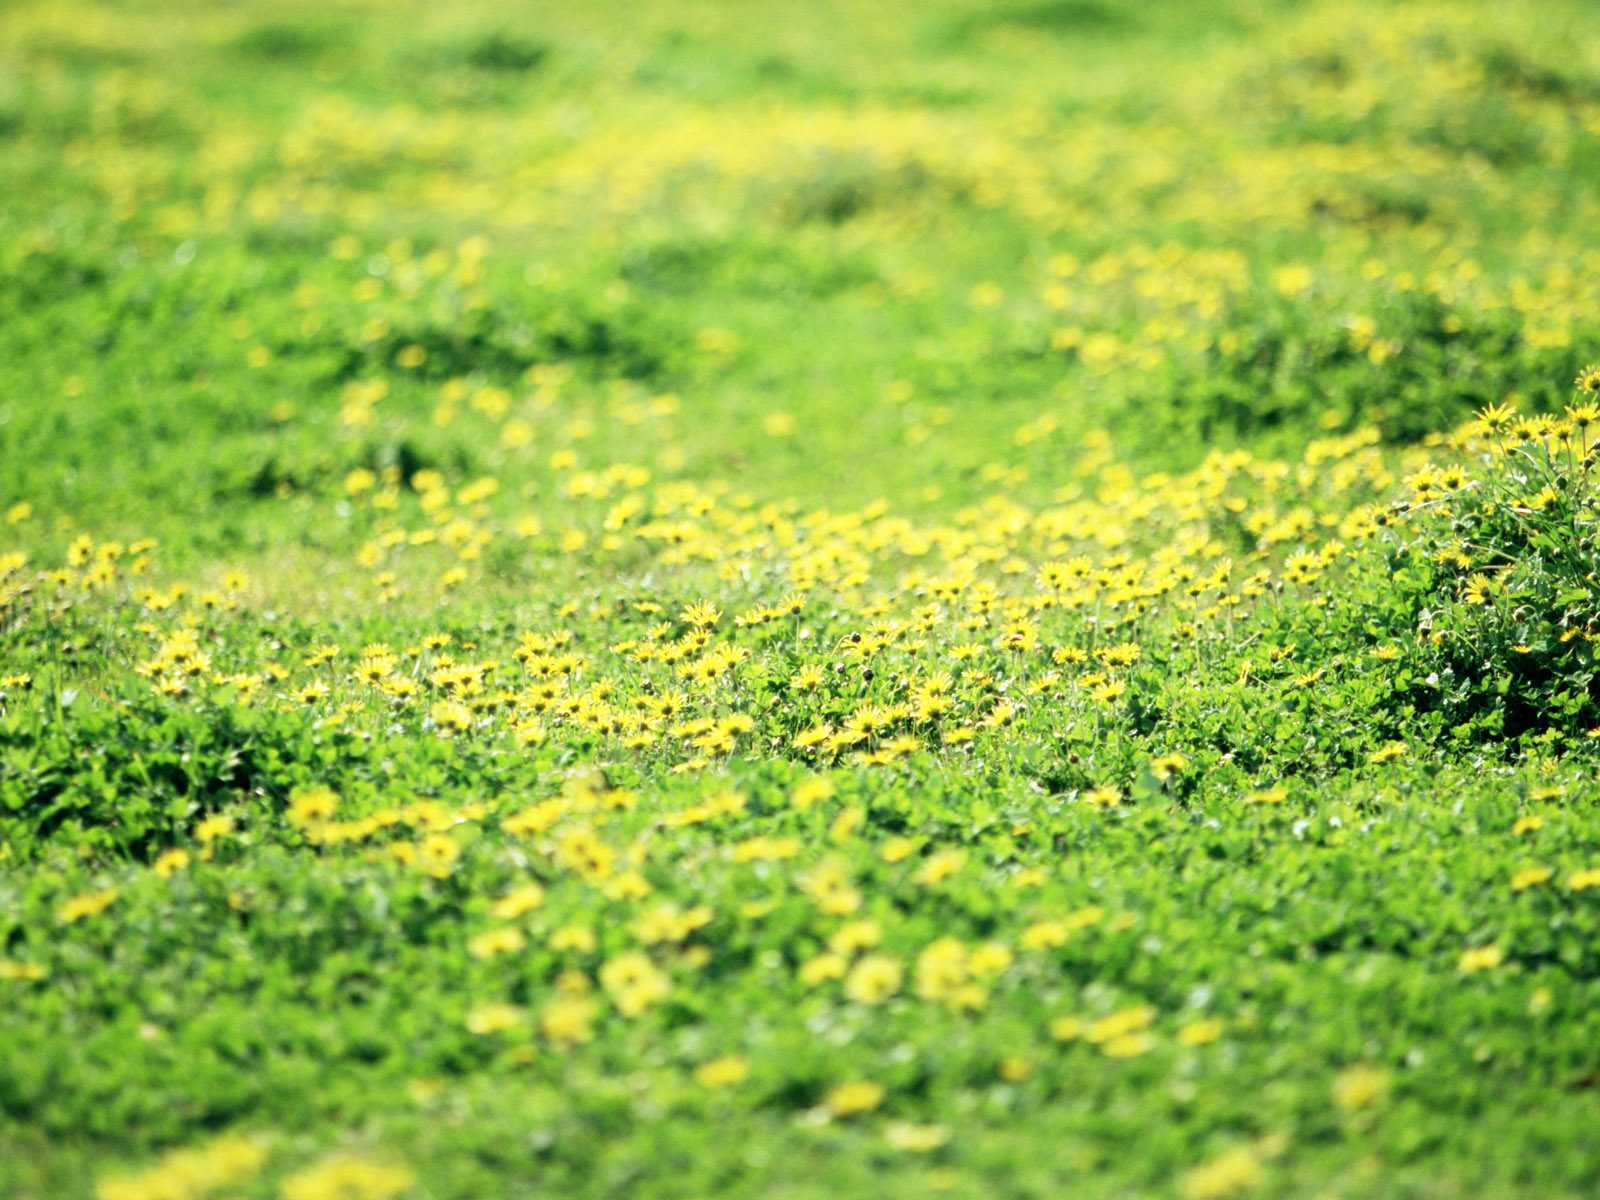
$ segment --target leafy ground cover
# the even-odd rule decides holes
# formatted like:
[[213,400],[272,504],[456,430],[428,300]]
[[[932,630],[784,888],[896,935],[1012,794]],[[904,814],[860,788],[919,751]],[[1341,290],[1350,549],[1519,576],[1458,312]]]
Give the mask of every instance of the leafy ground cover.
[[1585,1197],[1595,1193],[1599,1070],[1600,448],[1600,16],[1583,4],[826,3],[808,6],[175,2],[0,7],[0,1192],[34,1200],[464,1200],[503,1196]]

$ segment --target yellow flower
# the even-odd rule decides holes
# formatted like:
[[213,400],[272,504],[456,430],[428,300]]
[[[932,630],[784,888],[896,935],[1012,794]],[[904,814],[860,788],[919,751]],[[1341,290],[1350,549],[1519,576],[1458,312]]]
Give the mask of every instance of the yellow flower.
[[63,924],[71,924],[88,917],[97,915],[104,911],[116,900],[117,892],[115,888],[107,888],[93,892],[80,894],[65,901],[58,910],[58,920]]
[[541,1031],[548,1040],[559,1045],[570,1045],[588,1042],[593,1038],[592,1024],[596,1014],[595,1004],[582,994],[571,994],[556,998],[542,1010],[539,1017]]
[[419,844],[417,862],[423,872],[437,879],[447,878],[452,872],[456,861],[460,853],[459,848],[449,836],[441,833],[433,835],[425,839]]
[[1064,1016],[1053,1019],[1050,1025],[1050,1035],[1057,1041],[1071,1041],[1076,1040],[1084,1036],[1086,1029],[1086,1024],[1082,1019],[1074,1016]]
[[829,939],[829,946],[835,953],[846,956],[877,946],[881,940],[881,929],[875,921],[854,921],[841,926]]
[[828,1112],[835,1117],[846,1117],[875,1109],[882,1101],[886,1092],[882,1085],[868,1081],[854,1081],[838,1085],[829,1092],[823,1102]]
[[721,1088],[735,1085],[746,1079],[749,1073],[748,1065],[745,1059],[735,1056],[729,1056],[708,1061],[697,1068],[695,1072],[695,1079],[703,1086],[710,1088]]
[[1457,968],[1460,973],[1467,974],[1491,970],[1500,966],[1503,960],[1503,951],[1497,944],[1464,950],[1458,959]]
[[1085,791],[1082,796],[1083,801],[1091,807],[1098,809],[1105,809],[1114,808],[1122,802],[1122,794],[1117,787],[1110,785],[1103,785]]
[[940,850],[929,857],[913,876],[914,881],[924,886],[935,886],[942,883],[958,872],[965,863],[967,856],[964,850],[954,849]]
[[592,928],[577,924],[570,924],[557,929],[550,935],[549,944],[551,949],[558,952],[568,951],[582,953],[591,953],[596,949],[597,940]]
[[1249,1149],[1241,1147],[1230,1150],[1187,1172],[1180,1180],[1180,1191],[1185,1200],[1225,1200],[1260,1187],[1265,1181],[1264,1171],[1256,1155]]
[[880,849],[880,856],[884,862],[892,865],[904,861],[917,851],[918,847],[917,839],[906,837],[895,837],[887,840]]
[[514,1029],[521,1025],[525,1016],[524,1010],[516,1006],[503,1003],[490,1003],[475,1007],[467,1014],[466,1025],[470,1032],[485,1035]]
[[950,1140],[950,1131],[944,1126],[929,1124],[922,1125],[896,1121],[887,1126],[884,1131],[885,1140],[895,1149],[911,1153],[928,1153],[944,1145]]
[[1405,755],[1407,751],[1406,743],[1399,741],[1392,741],[1377,750],[1370,753],[1367,757],[1369,763],[1378,764],[1386,763],[1397,759]]
[[634,931],[640,942],[648,946],[663,943],[678,943],[683,941],[692,933],[708,924],[714,915],[710,906],[701,905],[682,911],[675,905],[668,903],[656,906],[634,923]]
[[721,612],[713,605],[707,602],[690,605],[681,612],[681,618],[685,624],[697,629],[713,627],[720,620]]
[[331,820],[337,809],[339,796],[329,788],[320,786],[297,790],[292,796],[287,815],[289,822],[299,828],[304,829]]
[[835,786],[831,780],[821,777],[816,777],[805,780],[796,786],[790,796],[790,803],[796,808],[803,811],[824,800],[831,798],[835,793]]
[[1552,868],[1545,866],[1532,866],[1522,869],[1513,874],[1510,884],[1513,891],[1522,891],[1544,883],[1551,879],[1554,873]]
[[170,878],[175,874],[185,869],[190,864],[190,856],[188,852],[180,848],[166,851],[157,858],[152,866],[152,871],[158,876],[164,879]]
[[957,939],[943,938],[932,943],[923,950],[916,963],[916,991],[923,999],[948,1001],[957,997],[961,988],[967,983],[969,976],[969,963],[967,947]]
[[1336,1104],[1347,1111],[1355,1111],[1377,1103],[1385,1097],[1390,1087],[1390,1074],[1380,1068],[1359,1064],[1346,1069],[1335,1078],[1332,1085],[1332,1097]]
[[607,961],[600,970],[600,982],[622,1014],[631,1017],[639,1015],[652,1005],[666,998],[671,990],[670,980],[645,954],[635,951],[621,954]]
[[429,717],[442,736],[449,737],[464,733],[470,730],[473,724],[473,716],[471,710],[459,701],[445,699],[437,701],[430,707]]
[[599,881],[609,877],[615,868],[616,852],[589,828],[577,828],[563,835],[557,845],[557,861],[578,873],[591,882]]
[[107,1176],[98,1181],[95,1191],[97,1200],[154,1200],[199,1198],[246,1182],[261,1169],[267,1158],[267,1148],[259,1139],[233,1134],[226,1134],[199,1145],[171,1150],[150,1166],[137,1172]]
[[345,479],[345,491],[352,496],[356,496],[374,487],[377,481],[377,476],[370,470],[366,468],[356,468],[348,473]]
[[544,899],[544,888],[537,883],[530,882],[509,892],[494,903],[489,910],[491,916],[503,920],[513,920],[526,914],[539,906]]
[[566,802],[559,799],[538,804],[508,816],[501,823],[501,828],[509,835],[522,837],[545,832],[556,824],[567,812]]
[[233,832],[235,825],[233,819],[226,815],[216,814],[201,821],[195,831],[196,839],[204,845],[208,844]]
[[1122,1037],[1145,1030],[1153,1023],[1156,1013],[1151,1005],[1139,1005],[1120,1010],[1095,1021],[1088,1026],[1084,1035],[1088,1041],[1097,1044],[1108,1043]]
[[1135,1057],[1148,1052],[1155,1044],[1152,1036],[1146,1032],[1135,1032],[1118,1036],[1105,1041],[1101,1046],[1102,1053],[1111,1058],[1122,1058]]
[[870,1005],[884,1002],[899,990],[903,977],[903,969],[899,961],[886,955],[870,955],[859,961],[851,971],[845,983],[844,989],[847,996],[856,1002]]
[[861,893],[849,883],[849,869],[834,859],[819,864],[802,882],[802,887],[818,908],[829,915],[842,916],[856,911],[862,903]]
[[1271,284],[1274,290],[1287,297],[1296,297],[1310,288],[1314,279],[1312,269],[1304,263],[1290,263],[1274,268],[1271,274]]
[[1189,1023],[1180,1028],[1177,1034],[1179,1044],[1186,1047],[1196,1047],[1218,1040],[1224,1031],[1224,1024],[1220,1019],[1208,1018]]
[[839,814],[830,827],[829,837],[835,844],[848,841],[865,822],[865,813],[860,809],[846,809]]
[[968,960],[968,967],[972,975],[981,978],[988,978],[999,974],[1006,970],[1014,960],[1013,952],[1004,943],[990,942],[979,945],[972,950]]
[[1057,920],[1048,920],[1032,923],[1023,930],[1020,940],[1024,950],[1039,950],[1059,947],[1065,943],[1070,935],[1070,930],[1064,922]]
[[471,938],[468,943],[468,949],[472,957],[479,959],[490,959],[506,953],[514,953],[524,946],[524,938],[521,932],[513,927],[502,927],[483,932]]
[[1001,1078],[1009,1082],[1022,1082],[1032,1075],[1034,1068],[1032,1063],[1025,1059],[1017,1057],[1008,1057],[1000,1062],[998,1070]]
[[800,966],[798,974],[802,983],[813,987],[829,981],[843,978],[848,966],[847,961],[839,955],[831,953],[824,953],[815,956]]
[[413,1187],[414,1175],[404,1167],[353,1156],[337,1156],[285,1178],[280,1191],[281,1200],[391,1200]]

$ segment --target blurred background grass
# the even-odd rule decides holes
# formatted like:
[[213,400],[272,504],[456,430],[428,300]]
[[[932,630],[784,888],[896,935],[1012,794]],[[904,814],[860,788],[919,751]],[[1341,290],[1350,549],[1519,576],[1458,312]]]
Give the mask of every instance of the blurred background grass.
[[[1600,290],[1592,232],[1600,167],[1600,67],[1591,5],[1053,2],[1033,3],[635,5],[8,3],[0,15],[0,393],[0,497],[29,500],[45,516],[238,557],[281,547],[284,518],[360,464],[433,465],[540,493],[549,455],[565,448],[696,478],[724,477],[755,494],[942,506],[1004,488],[1043,494],[1069,480],[1086,430],[1106,427],[1137,470],[1190,465],[1207,445],[1300,446],[1310,437],[1375,421],[1392,440],[1414,440],[1535,379],[1534,406],[1556,400],[1593,332]],[[664,394],[679,406],[667,421],[618,418]],[[507,390],[481,407],[439,401],[448,388]],[[383,401],[351,420],[350,388],[372,387]]]

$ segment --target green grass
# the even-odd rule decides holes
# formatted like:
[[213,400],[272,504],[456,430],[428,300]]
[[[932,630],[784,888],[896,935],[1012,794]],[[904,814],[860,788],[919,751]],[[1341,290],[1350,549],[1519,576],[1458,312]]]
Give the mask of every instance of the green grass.
[[1600,339],[1600,19],[1584,4],[1051,3],[446,5],[15,3],[0,8],[0,572],[0,1196],[134,1200],[663,1196],[1580,1197],[1594,1194],[1600,1031],[1600,688],[1595,403]]

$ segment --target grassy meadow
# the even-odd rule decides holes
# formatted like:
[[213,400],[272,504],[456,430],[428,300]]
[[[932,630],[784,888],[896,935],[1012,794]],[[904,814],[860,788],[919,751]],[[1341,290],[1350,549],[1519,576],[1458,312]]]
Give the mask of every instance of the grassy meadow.
[[420,4],[405,0],[4,0],[0,16],[0,1195],[9,1200],[512,1200],[523,1197],[1581,1200],[1600,1188],[1600,95],[1600,8],[1579,1],[1002,0]]

